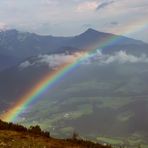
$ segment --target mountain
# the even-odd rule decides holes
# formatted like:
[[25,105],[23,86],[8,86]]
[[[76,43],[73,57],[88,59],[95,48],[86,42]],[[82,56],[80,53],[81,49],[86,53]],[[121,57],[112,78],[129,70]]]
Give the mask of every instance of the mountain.
[[[54,53],[65,52],[67,51],[67,47],[71,49],[72,47],[73,51],[88,50],[99,49],[103,49],[104,54],[105,53],[112,53],[116,51],[125,50],[128,52],[136,54],[141,54],[143,53],[148,54],[148,44],[145,43],[141,41],[136,40],[121,36],[114,35],[109,33],[100,32],[92,29],[88,29],[83,33],[79,35],[71,37],[59,37],[38,35],[34,33],[24,32],[20,32],[16,30],[11,30],[1,31],[0,34],[0,54],[17,57],[17,58],[21,58],[23,59],[31,56],[35,56],[39,54],[43,54],[47,53],[49,54]],[[109,44],[104,47],[102,47],[102,44],[106,44],[107,43]],[[113,40],[111,39],[116,39],[112,42],[108,43],[108,41]]]
[[22,61],[17,58],[12,56],[4,55],[0,55],[0,71],[4,70],[5,69],[9,68],[19,63],[20,61]]
[[[8,30],[0,33],[0,53],[4,53],[6,55],[12,55],[18,57],[25,57],[25,58],[30,56],[39,54],[41,53],[52,52],[54,49],[59,47],[63,45],[63,43],[67,41],[68,38],[61,37],[43,36],[37,35],[33,33],[29,33],[27,32],[23,33],[16,30]],[[52,51],[50,51],[51,49]]]
[[102,49],[102,52],[106,54],[112,54],[118,51],[123,50],[121,51],[126,51],[127,53],[136,54],[134,55],[144,54],[142,53],[148,54],[148,44],[145,43],[141,41],[129,38],[122,36],[112,34],[108,33],[100,32],[92,29],[88,29],[87,31],[77,36],[76,36],[69,41],[69,46],[76,47],[82,49]]
[[[50,71],[50,69],[47,64],[37,64],[24,69],[20,67],[21,63],[14,66],[12,67],[4,70],[0,72],[0,96],[4,99],[0,99],[0,109],[2,106],[3,110],[6,106],[8,106],[19,96],[30,89],[31,89],[31,87],[35,85],[42,77]],[[30,63],[38,59],[38,58],[33,57],[26,60],[29,61],[30,61]],[[24,63],[23,61],[22,63]]]

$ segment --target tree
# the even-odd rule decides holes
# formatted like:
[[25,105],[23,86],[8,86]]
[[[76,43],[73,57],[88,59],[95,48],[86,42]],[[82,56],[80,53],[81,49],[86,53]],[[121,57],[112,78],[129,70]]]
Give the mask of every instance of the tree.
[[79,136],[79,134],[75,132],[73,132],[72,138],[73,140],[77,140]]
[[41,134],[41,129],[39,125],[35,125],[37,126],[30,126],[29,131],[32,133],[37,134]]

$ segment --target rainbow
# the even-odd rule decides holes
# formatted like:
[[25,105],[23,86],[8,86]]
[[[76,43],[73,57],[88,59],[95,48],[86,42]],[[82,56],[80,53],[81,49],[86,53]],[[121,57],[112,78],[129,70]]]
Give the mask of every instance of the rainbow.
[[[24,95],[17,100],[19,100],[15,105],[11,106],[10,107],[7,111],[3,113],[0,117],[2,120],[10,122],[12,121],[15,122],[21,113],[22,113],[30,106],[32,102],[38,98],[45,92],[53,87],[55,83],[59,82],[59,80],[64,78],[65,75],[80,64],[81,62],[82,61],[87,58],[89,53],[93,52],[95,49],[96,48],[90,47],[86,51],[81,53],[81,54],[75,56],[75,58],[67,63],[64,64],[60,66],[56,69],[49,73],[45,76],[29,91]],[[148,26],[148,22],[147,22],[143,20],[141,21],[139,21],[138,25],[134,25],[130,23],[126,25],[126,27],[120,29],[123,30],[119,33],[125,36],[136,31],[138,31],[144,29]],[[107,39],[104,40],[98,48],[99,49],[106,47],[112,43],[120,41],[120,36],[112,36]],[[94,50],[90,50],[90,49],[94,49]]]

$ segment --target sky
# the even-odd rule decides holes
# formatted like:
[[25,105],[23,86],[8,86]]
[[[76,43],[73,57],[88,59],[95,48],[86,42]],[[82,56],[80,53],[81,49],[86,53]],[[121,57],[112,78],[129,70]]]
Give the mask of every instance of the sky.
[[23,31],[34,32],[39,34],[61,36],[71,36],[79,34],[83,32],[89,28],[95,29],[99,31],[108,32],[124,35],[134,38],[142,40],[148,43],[148,36],[147,38],[148,30],[148,0],[0,0],[0,30],[9,29],[17,29]]

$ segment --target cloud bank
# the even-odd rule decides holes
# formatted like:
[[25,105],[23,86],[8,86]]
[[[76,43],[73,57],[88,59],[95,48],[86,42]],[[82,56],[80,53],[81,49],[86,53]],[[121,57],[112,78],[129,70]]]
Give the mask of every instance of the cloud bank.
[[5,23],[1,22],[0,23],[0,31],[2,31],[8,29],[7,25]]
[[[94,61],[99,63],[100,64],[107,64],[116,63],[120,64],[131,63],[148,63],[148,58],[145,54],[139,55],[141,56],[137,56],[130,54],[126,53],[125,51],[121,51],[117,52],[112,55],[101,54],[103,53],[99,51],[97,53],[90,55],[88,59],[86,59],[86,63],[90,63]],[[84,61],[83,63],[85,63]]]
[[53,68],[58,68],[58,67],[63,65],[65,64],[69,64],[74,62],[80,58],[83,54],[83,52],[76,52],[78,53],[70,54],[57,54],[47,55],[49,54],[40,55],[37,57],[32,61],[33,60],[28,60],[20,64],[19,67],[21,69],[27,68],[33,66],[38,66],[44,64],[50,66],[48,67],[55,69]]
[[[125,51],[121,51],[117,52],[112,55],[102,54],[103,53],[99,50],[95,53],[91,54],[87,54],[85,60],[83,60],[79,63],[83,64],[81,65],[86,64],[91,64],[95,62],[96,64],[96,62],[101,65],[107,64],[118,63],[116,64],[135,63],[148,63],[148,58],[145,54],[139,55],[141,56],[136,56],[131,54],[127,54]],[[70,64],[74,62],[85,55],[84,54],[83,52],[76,52],[78,53],[70,54],[59,54],[47,55],[49,54],[40,55],[33,60],[28,60],[20,64],[19,67],[20,69],[24,69],[33,66],[48,65],[50,69],[51,68],[54,69],[65,64]]]
[[78,59],[82,54],[81,51],[80,53],[68,54],[61,54],[47,55],[39,55],[38,58],[39,58],[38,63],[44,63],[49,65],[49,67],[56,68],[54,67],[58,67],[64,64],[68,64],[72,63]]

